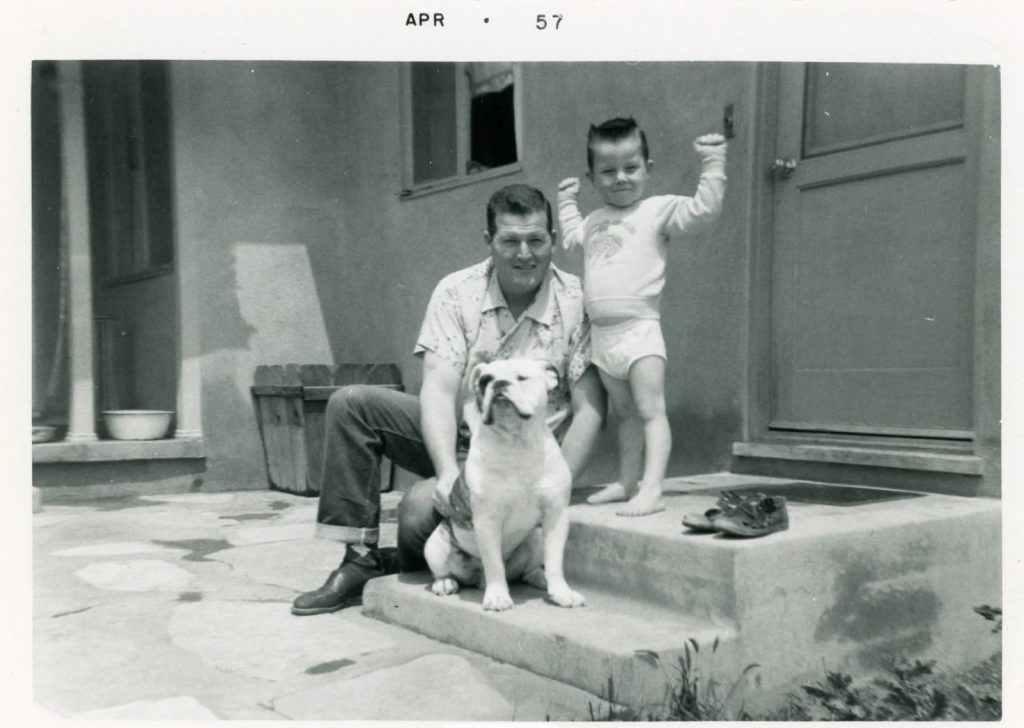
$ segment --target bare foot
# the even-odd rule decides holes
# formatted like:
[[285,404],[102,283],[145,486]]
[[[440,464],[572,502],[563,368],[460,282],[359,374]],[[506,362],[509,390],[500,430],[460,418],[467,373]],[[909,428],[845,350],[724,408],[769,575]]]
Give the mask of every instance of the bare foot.
[[616,511],[617,515],[624,516],[641,516],[656,513],[665,510],[665,505],[661,495],[660,489],[651,491],[646,491],[642,489],[634,496],[621,508]]
[[625,501],[631,495],[622,484],[616,482],[605,487],[600,491],[588,497],[587,502],[594,505],[615,502]]

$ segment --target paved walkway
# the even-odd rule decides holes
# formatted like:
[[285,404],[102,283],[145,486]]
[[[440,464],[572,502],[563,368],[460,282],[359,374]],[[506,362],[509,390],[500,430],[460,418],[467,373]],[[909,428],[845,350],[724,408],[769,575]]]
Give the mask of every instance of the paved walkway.
[[[48,504],[33,516],[34,554],[34,695],[37,706],[65,717],[187,719],[580,720],[601,703],[594,695],[363,616],[358,607],[315,617],[294,617],[288,607],[298,593],[318,586],[340,558],[339,546],[312,537],[316,500],[265,490],[232,493],[130,496],[70,504]],[[395,525],[385,524],[382,545],[394,545]]]

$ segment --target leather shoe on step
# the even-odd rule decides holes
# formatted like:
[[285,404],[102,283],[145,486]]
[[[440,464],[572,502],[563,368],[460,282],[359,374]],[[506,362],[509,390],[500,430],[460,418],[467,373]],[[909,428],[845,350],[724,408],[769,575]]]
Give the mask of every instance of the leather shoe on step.
[[723,490],[720,495],[715,507],[708,509],[703,514],[692,513],[684,515],[681,523],[696,532],[709,533],[717,531],[716,520],[724,516],[730,516],[735,512],[742,500],[742,495],[729,490]]
[[392,561],[377,549],[373,549],[365,555],[360,556],[349,548],[340,566],[332,572],[320,588],[302,594],[295,599],[291,608],[291,614],[303,616],[334,612],[360,602],[364,585],[371,579],[388,573],[386,562]]
[[732,513],[715,518],[715,528],[724,535],[739,537],[759,537],[788,529],[789,524],[785,498],[781,496],[768,496],[762,493],[756,493],[743,499]]

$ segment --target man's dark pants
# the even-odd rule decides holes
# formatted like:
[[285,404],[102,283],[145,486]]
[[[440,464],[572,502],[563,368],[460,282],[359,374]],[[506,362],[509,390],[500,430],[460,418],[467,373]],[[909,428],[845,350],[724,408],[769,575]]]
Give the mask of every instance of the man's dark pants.
[[[334,392],[328,403],[325,418],[325,459],[317,519],[317,535],[349,544],[374,544],[378,543],[381,504],[380,489],[381,459],[384,455],[401,468],[423,478],[435,476],[433,465],[423,442],[420,421],[420,402],[417,396],[387,388],[368,385],[351,385]],[[402,572],[426,568],[422,550],[426,540],[441,520],[432,505],[433,481],[420,481],[408,491],[400,504],[398,514],[398,562]]]

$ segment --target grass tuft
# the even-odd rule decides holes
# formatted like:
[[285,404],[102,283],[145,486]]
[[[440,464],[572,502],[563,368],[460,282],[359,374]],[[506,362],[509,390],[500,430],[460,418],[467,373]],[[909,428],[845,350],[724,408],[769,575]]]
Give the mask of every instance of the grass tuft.
[[[609,678],[606,693],[599,705],[588,705],[589,721],[711,721],[734,720],[871,721],[1001,720],[1002,655],[1000,651],[980,664],[967,669],[936,672],[934,660],[924,661],[897,656],[884,661],[882,674],[871,679],[856,679],[848,674],[826,670],[822,680],[802,686],[802,692],[789,695],[781,708],[758,716],[751,715],[743,706],[741,690],[751,673],[760,667],[756,664],[749,664],[727,690],[714,678],[713,665],[719,642],[716,637],[709,652],[705,651],[706,666],[697,664],[701,646],[691,637],[679,657],[663,703],[652,706],[633,706],[616,693],[613,680]],[[1002,608],[983,605],[973,608],[975,612],[995,624],[992,631],[1000,634],[1002,627]],[[637,657],[648,664],[662,666],[660,654],[649,650],[637,650]]]

